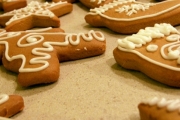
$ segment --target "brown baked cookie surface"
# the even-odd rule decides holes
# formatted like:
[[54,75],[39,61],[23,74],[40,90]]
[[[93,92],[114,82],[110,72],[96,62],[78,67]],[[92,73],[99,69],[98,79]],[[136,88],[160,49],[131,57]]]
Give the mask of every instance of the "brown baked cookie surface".
[[86,22],[94,27],[106,27],[112,30],[113,31],[120,33],[127,34],[137,33],[140,29],[144,29],[145,27],[152,26],[156,23],[169,23],[173,25],[174,26],[180,24],[180,18],[179,20],[180,14],[179,15],[180,9],[180,1],[178,0],[172,0],[156,3],[145,3],[134,0],[120,0],[118,1],[114,1],[111,3],[103,5],[105,6],[101,6],[98,8],[90,9],[90,12],[85,16],[85,20]]
[[80,0],[80,2],[84,5],[89,8],[94,8],[102,6],[105,4],[107,4],[111,2],[113,2],[113,0]]
[[13,10],[18,9],[25,7],[26,7],[27,3],[27,1],[25,0],[0,0],[0,10],[1,8],[4,12],[8,12]]
[[175,87],[180,87],[180,53],[179,49],[180,43],[180,34],[174,27],[169,24],[164,23],[162,24],[157,24],[153,27],[148,27],[144,29],[142,29],[136,34],[134,34],[123,39],[118,39],[118,44],[117,48],[115,48],[113,52],[114,56],[115,59],[118,64],[127,69],[136,70],[140,71],[148,76],[153,79],[167,85]]
[[58,81],[60,71],[59,64],[64,61],[75,60],[100,55],[104,53],[106,48],[106,44],[104,35],[100,32],[91,30],[87,34],[81,33],[76,34],[72,33],[55,32],[52,28],[53,32],[49,29],[48,32],[10,32],[1,32],[0,37],[0,56],[2,56],[2,63],[5,68],[11,71],[18,73],[18,81],[20,85],[24,86],[28,86],[45,83],[50,83]]
[[65,2],[49,3],[48,2],[44,3],[40,3],[36,1],[32,1],[26,6],[28,7],[23,8],[0,15],[0,26],[5,27],[6,31],[21,31],[31,29],[34,27],[59,27],[60,25],[60,21],[58,17],[59,17],[72,11],[72,4],[70,3]]
[[18,95],[14,95],[0,94],[0,116],[3,117],[10,117],[14,115],[23,110],[24,106],[24,101],[22,97]]
[[155,98],[145,101],[141,102],[138,106],[140,116],[141,120],[179,120],[180,118],[180,114],[178,113],[180,113],[179,109],[180,111],[180,100],[178,99],[172,100],[168,100],[164,98],[159,99],[161,98],[153,97]]

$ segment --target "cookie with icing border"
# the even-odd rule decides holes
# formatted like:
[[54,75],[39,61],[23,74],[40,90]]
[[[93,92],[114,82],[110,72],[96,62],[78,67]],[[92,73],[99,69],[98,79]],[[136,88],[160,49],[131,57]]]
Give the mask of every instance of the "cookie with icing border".
[[52,33],[49,29],[48,32],[38,32],[33,33],[25,32],[4,32],[6,31],[0,33],[0,56],[2,56],[2,63],[4,67],[8,70],[18,73],[17,79],[19,84],[26,87],[38,84],[52,83],[57,81],[59,77],[60,70],[59,66],[61,62],[72,60],[76,60],[95,56],[100,55],[104,53],[106,48],[106,44],[104,35],[100,32],[91,30],[87,34],[83,33],[70,33],[56,32],[52,28],[53,32]]
[[13,10],[18,9],[25,7],[26,7],[27,3],[27,1],[25,0],[0,0],[0,10],[1,8],[4,12],[8,12]]
[[117,0],[119,1],[114,1],[111,3],[103,5],[105,6],[101,6],[98,8],[90,9],[90,11],[85,17],[85,21],[89,24],[94,27],[106,27],[117,33],[128,34],[137,33],[140,29],[144,29],[145,27],[152,26],[156,23],[169,23],[173,25],[174,26],[180,24],[180,18],[179,20],[180,14],[179,15],[180,7],[180,1],[178,0],[170,0],[162,2],[156,3],[145,3],[133,0]]
[[177,31],[178,30],[169,24],[163,23],[161,24],[157,24],[156,23],[154,27],[146,27],[145,29],[141,29],[137,34],[134,34],[130,36],[128,36],[122,39],[118,39],[118,43],[117,47],[113,50],[114,57],[117,63],[121,66],[127,69],[140,71],[146,75],[153,79],[169,86],[176,87],[180,87],[180,58],[179,54],[180,54],[179,50],[180,42],[180,33]]
[[11,117],[16,114],[23,110],[24,108],[24,101],[22,97],[18,95],[14,95],[0,94],[0,116],[3,117],[7,117],[5,118]]
[[168,100],[164,98],[159,98],[155,97],[149,100],[143,101],[138,105],[138,107],[141,120],[179,120],[180,118],[180,100],[178,99],[173,99]]
[[66,14],[71,12],[73,8],[71,3],[63,2],[51,3],[45,2],[47,3],[40,3],[36,1],[32,1],[25,7],[20,9],[5,13],[1,15],[0,16],[0,26],[5,27],[6,31],[21,31],[31,29],[35,27],[59,27],[60,25],[60,21],[58,17],[59,17]]
[[107,4],[113,1],[114,0],[80,0],[80,2],[84,5],[89,8],[94,8],[102,6],[105,4]]

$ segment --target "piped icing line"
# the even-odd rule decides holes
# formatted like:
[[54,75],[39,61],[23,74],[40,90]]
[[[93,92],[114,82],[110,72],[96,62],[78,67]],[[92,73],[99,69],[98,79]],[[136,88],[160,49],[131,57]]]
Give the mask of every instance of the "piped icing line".
[[24,32],[44,32],[48,30],[51,30],[52,28],[53,27],[49,27],[45,28],[41,28],[37,29],[27,30]]
[[[0,35],[4,37],[2,38],[0,38],[0,44],[4,44],[6,49],[5,50],[5,56],[8,61],[11,61],[17,59],[22,59],[22,64],[20,68],[19,67],[19,72],[35,72],[40,71],[48,67],[49,65],[48,61],[47,60],[51,58],[51,55],[43,52],[50,52],[54,50],[53,46],[51,45],[60,46],[66,46],[70,44],[74,45],[78,45],[80,42],[80,38],[82,37],[84,41],[89,41],[93,40],[93,36],[96,40],[102,41],[106,40],[105,39],[104,35],[100,32],[96,32],[92,30],[88,32],[87,36],[83,33],[76,34],[61,33],[63,32],[55,33],[29,33],[25,35],[18,40],[17,45],[19,47],[26,47],[38,44],[39,43],[44,41],[44,36],[42,35],[64,35],[65,37],[65,41],[63,42],[50,42],[46,41],[43,43],[43,47],[45,48],[35,48],[30,52],[35,55],[40,57],[37,57],[33,58],[28,62],[31,64],[43,64],[42,66],[35,68],[25,68],[26,58],[23,54],[21,54],[10,57],[8,53],[9,53],[9,43],[6,41],[2,41],[7,39],[10,37],[16,36],[21,34],[21,32],[17,32],[15,35],[15,33],[8,37],[7,33],[5,33]],[[25,44],[21,44],[21,42],[25,39],[27,43]],[[72,38],[74,35],[76,36],[76,40],[72,40]],[[100,35],[97,35],[98,34]]]
[[144,103],[144,104],[152,106],[157,105],[157,107],[161,108],[166,107],[166,109],[170,112],[172,112],[178,110],[179,113],[180,111],[180,100],[179,99],[173,100],[168,100],[164,98],[160,98],[154,97],[154,98],[141,102]]
[[44,16],[49,17],[51,18],[55,16],[54,13],[49,10],[51,8],[55,6],[60,4],[64,4],[68,2],[61,2],[53,3],[55,2],[51,3],[46,2],[44,3],[40,3],[36,1],[33,1],[29,3],[26,7],[19,9],[11,11],[1,15],[2,16],[12,16],[12,18],[5,24],[8,25],[15,21],[16,20],[22,19],[28,17],[32,15],[40,16]]
[[[105,4],[104,6],[100,6],[99,8],[90,9],[90,12],[86,15],[99,15],[104,18],[111,20],[118,21],[132,21],[142,19],[154,17],[168,12],[177,8],[180,7],[180,4],[177,4],[162,11],[154,13],[155,14],[151,14],[142,16],[129,18],[130,17],[126,18],[116,18],[110,17],[104,14],[102,13],[104,13],[110,9],[114,8],[114,7],[122,4],[126,4],[126,3],[130,2],[138,4],[142,4],[142,2],[140,2],[133,0],[127,0],[123,1],[125,0],[121,1],[121,0],[119,1],[115,1],[112,3]],[[165,1],[158,3],[143,3],[145,6],[145,4],[149,4],[149,5],[148,9],[151,6],[156,6],[154,5],[162,4],[164,2],[169,2],[173,0],[167,0],[169,1]],[[133,13],[137,13],[137,11],[135,12],[131,12],[126,15],[129,16],[133,14]],[[117,10],[116,8],[115,12],[119,12],[118,8]]]
[[[140,47],[152,41],[152,39],[157,38],[161,38],[169,35],[173,33],[179,35],[180,35],[180,33],[174,27],[169,24],[164,23],[162,24],[155,24],[155,26],[153,27],[149,27],[144,29],[144,30],[142,29],[136,34],[127,37],[123,39],[118,39],[118,49],[122,51],[129,52],[133,53],[150,62],[157,65],[165,68],[170,69],[174,71],[180,71],[180,68],[171,66],[154,60],[150,58],[135,50],[133,50],[137,47]],[[173,47],[177,47],[176,46],[178,42],[179,47],[180,46],[180,41],[178,38],[177,42],[173,43],[170,43],[166,45],[162,46],[161,51],[161,53],[160,53],[164,59],[169,59],[171,60],[173,56],[174,58],[172,59],[177,59],[177,63],[180,64],[180,59],[179,50],[176,54],[177,50],[175,53],[171,52]],[[175,44],[175,46],[170,47],[169,50],[170,55],[165,56],[164,49],[168,46],[174,45]],[[177,48],[178,49],[180,49],[180,47]]]
[[4,94],[0,94],[0,105],[6,102],[7,100],[8,102],[9,96],[10,95]]
[[[100,4],[106,0],[98,0],[98,2],[97,4]],[[90,2],[96,2],[97,0],[90,0]]]

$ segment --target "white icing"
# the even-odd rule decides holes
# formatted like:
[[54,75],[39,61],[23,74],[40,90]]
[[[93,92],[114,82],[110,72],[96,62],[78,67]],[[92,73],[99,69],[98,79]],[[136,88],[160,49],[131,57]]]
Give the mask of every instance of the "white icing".
[[[25,47],[32,46],[41,42],[43,42],[43,48],[35,48],[31,51],[32,53],[33,54],[37,56],[38,57],[33,58],[28,62],[31,64],[43,64],[42,66],[35,68],[25,68],[26,58],[23,54],[21,54],[10,57],[8,53],[9,53],[9,43],[5,41],[6,39],[22,34],[19,32],[16,33],[18,34],[12,34],[12,36],[7,36],[8,33],[0,34],[0,36],[4,36],[1,38],[0,39],[0,44],[4,44],[6,49],[5,52],[5,56],[8,61],[11,61],[15,59],[22,59],[22,64],[19,70],[19,72],[34,72],[42,70],[48,67],[49,65],[48,61],[47,60],[51,58],[50,54],[49,54],[45,52],[50,52],[54,50],[53,45],[58,46],[66,46],[70,44],[74,45],[78,45],[80,42],[80,38],[84,38],[82,39],[86,41],[92,41],[94,37],[95,39],[100,41],[104,41],[105,39],[104,35],[100,32],[94,32],[92,29],[91,32],[90,30],[86,36],[84,33],[75,34],[71,34],[59,32],[53,33],[29,33],[25,35],[18,40],[17,45],[19,47]],[[44,41],[44,36],[45,36],[48,35],[58,36],[60,35],[65,36],[65,41],[63,42],[52,42]],[[74,41],[71,37],[76,36],[76,38]],[[23,39],[24,40],[26,40],[26,43],[22,44]],[[100,35],[97,35],[98,34]]]
[[155,97],[153,99],[145,101],[146,102],[142,102],[142,103],[150,105],[150,106],[157,105],[157,107],[161,108],[166,107],[167,110],[171,112],[172,111],[176,111],[177,109],[180,113],[180,100],[179,99],[173,100],[167,100],[164,98],[160,98],[162,99]]
[[148,52],[153,52],[157,50],[158,48],[158,46],[153,44],[151,44],[147,46],[146,49]]
[[[142,19],[147,18],[153,17],[166,13],[179,7],[180,7],[180,4],[176,4],[173,6],[166,9],[162,11],[157,12],[153,14],[143,15],[145,16],[140,16],[129,18],[130,17],[124,18],[116,18],[105,15],[104,13],[109,10],[119,5],[125,4],[129,2],[136,4],[142,4],[146,6],[154,6],[160,4],[164,3],[163,2],[157,3],[152,4],[154,3],[149,4],[151,3],[144,3],[133,0],[118,0],[116,1],[111,2],[113,3],[106,4],[97,8],[91,9],[90,8],[90,12],[87,14],[92,15],[97,15],[97,14],[104,18],[111,20],[118,21],[130,21]],[[131,10],[130,14],[129,11],[127,15],[132,15],[134,13],[137,13],[137,10],[134,10],[134,8],[130,8],[133,9],[133,13]],[[115,12],[119,12],[120,11],[121,13],[121,10],[117,9],[116,8]],[[171,2],[171,0],[167,1],[163,1],[166,2]]]
[[[98,0],[98,3],[96,4],[100,4],[106,0]],[[90,0],[90,2],[96,2],[96,0]]]
[[52,27],[48,27],[46,28],[42,28],[30,30],[26,30],[26,32],[42,32],[47,31],[52,29]]
[[[118,49],[123,51],[130,52],[136,54],[142,58],[152,63],[163,67],[169,69],[176,71],[180,71],[180,68],[175,67],[161,63],[150,58],[149,58],[141,53],[133,49],[137,48],[135,47],[140,47],[148,42],[150,42],[152,39],[164,37],[168,35],[173,34],[173,37],[175,33],[180,36],[179,32],[172,26],[169,24],[165,24],[165,23],[163,24],[157,24],[153,27],[148,27],[148,29],[142,30],[141,29],[138,33],[131,36],[129,36],[123,39],[118,39]],[[177,60],[177,63],[180,64],[180,42],[179,37],[176,38],[178,38],[176,42],[171,42],[162,46],[160,49],[160,53],[163,58],[168,60],[172,60],[173,59]],[[165,53],[165,49],[168,48],[168,52],[167,56]],[[172,37],[167,37],[168,39]],[[174,39],[174,37],[171,38]],[[169,40],[172,41],[174,40]]]
[[138,4],[124,5],[121,7],[115,10],[115,11],[120,13],[125,12],[126,12],[128,16],[132,16],[130,15],[135,14],[139,11],[144,11],[148,9],[155,4],[149,3],[136,3]]
[[177,34],[173,34],[171,35],[167,37],[166,36],[166,40],[170,42],[177,41],[180,39],[180,36]]
[[17,20],[25,18],[32,15],[39,16],[44,16],[51,17],[51,18],[55,16],[53,12],[51,12],[48,8],[54,7],[55,6],[61,4],[68,3],[66,2],[48,3],[49,2],[44,3],[40,3],[36,1],[31,1],[26,7],[12,11],[6,13],[0,16],[12,16],[12,18],[5,24],[8,25]]
[[0,94],[0,105],[6,102],[7,100],[8,102],[9,96],[7,94]]

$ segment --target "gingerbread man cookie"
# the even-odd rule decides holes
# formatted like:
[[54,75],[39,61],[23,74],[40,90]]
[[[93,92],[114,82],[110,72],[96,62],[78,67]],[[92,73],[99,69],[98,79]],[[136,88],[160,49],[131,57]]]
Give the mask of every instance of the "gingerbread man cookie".
[[26,87],[32,85],[46,83],[50,83],[54,82],[58,80],[60,71],[59,66],[60,62],[71,60],[75,60],[95,56],[100,55],[105,52],[106,44],[104,35],[100,32],[90,31],[86,34],[82,33],[75,34],[69,33],[57,32],[53,29],[52,33],[50,29],[46,32],[31,33],[27,32],[8,32],[2,31],[0,35],[0,56],[2,56],[2,63],[4,67],[8,70],[18,73],[18,80],[19,84]]
[[175,87],[180,87],[180,50],[179,52],[180,44],[180,34],[178,30],[169,24],[163,23],[161,24],[157,24],[156,23],[154,27],[148,27],[144,29],[141,29],[138,33],[131,36],[126,37],[122,39],[118,39],[118,44],[117,48],[114,49],[113,54],[114,52],[114,57],[117,63],[123,67],[128,69],[141,71],[141,72],[145,74],[151,78],[164,84]]
[[36,1],[31,1],[27,6],[27,7],[16,10],[0,15],[0,26],[5,27],[6,31],[21,31],[30,29],[34,27],[59,27],[60,25],[60,21],[58,17],[68,13],[72,11],[72,4],[70,3],[65,2],[49,3],[48,2],[44,3],[40,3]]
[[159,99],[161,98],[153,97],[155,98],[145,101],[141,102],[138,106],[139,111],[141,119],[142,120],[180,120],[180,100],[178,99],[172,100],[168,100],[164,98]]
[[24,106],[24,101],[22,97],[18,95],[14,95],[0,94],[0,116],[3,117],[10,117],[14,115],[23,110]]
[[178,0],[170,0],[162,2],[156,3],[145,3],[134,0],[118,0],[111,3],[103,5],[98,8],[90,9],[90,11],[85,17],[86,22],[95,27],[106,27],[112,30],[113,31],[120,33],[127,34],[137,33],[140,29],[144,29],[145,27],[152,26],[156,23],[169,23],[173,25],[174,26],[180,24],[180,18],[179,20],[180,14],[179,15],[180,9],[180,1]]
[[17,9],[25,7],[27,5],[27,1],[25,0],[0,0],[0,9],[1,9],[5,12],[7,12]]

